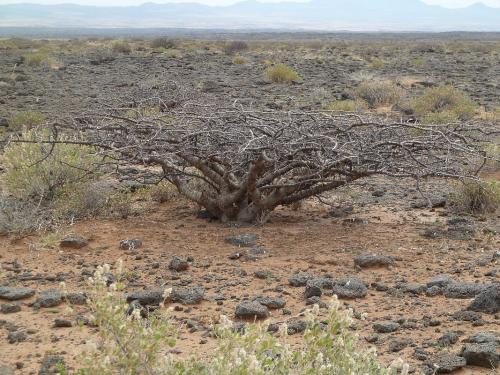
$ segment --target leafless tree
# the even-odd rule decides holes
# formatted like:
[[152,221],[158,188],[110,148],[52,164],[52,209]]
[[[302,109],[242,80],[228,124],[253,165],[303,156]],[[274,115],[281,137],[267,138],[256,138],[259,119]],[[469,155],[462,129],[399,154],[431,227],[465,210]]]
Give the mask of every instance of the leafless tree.
[[118,161],[127,165],[144,165],[151,172],[175,185],[181,194],[203,207],[215,217],[223,221],[257,222],[278,206],[291,204],[346,185],[356,180],[378,174],[402,178],[412,177],[419,181],[428,177],[460,178],[476,176],[485,161],[481,143],[488,139],[483,128],[473,123],[452,124],[435,126],[383,121],[374,117],[363,117],[353,114],[337,114],[329,112],[275,111],[253,109],[235,104],[225,108],[217,104],[202,103],[186,95],[170,99],[144,91],[139,98],[118,106],[75,117],[71,121],[59,125],[59,129],[70,128],[83,132],[87,144],[97,145]]

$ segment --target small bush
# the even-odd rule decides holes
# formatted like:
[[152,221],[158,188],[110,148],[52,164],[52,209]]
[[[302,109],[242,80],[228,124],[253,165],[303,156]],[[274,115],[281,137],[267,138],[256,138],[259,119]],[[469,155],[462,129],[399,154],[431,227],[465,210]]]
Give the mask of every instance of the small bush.
[[172,49],[176,47],[176,44],[174,40],[164,37],[160,37],[153,39],[151,42],[151,47],[155,49],[163,48],[164,49]]
[[45,115],[39,112],[33,111],[27,111],[25,112],[21,112],[13,116],[8,122],[8,126],[10,131],[30,130],[45,123],[46,119]]
[[337,100],[325,106],[326,111],[327,110],[335,111],[354,112],[361,111],[365,109],[366,109],[366,105],[363,101],[357,100]]
[[244,57],[240,56],[237,56],[233,58],[233,63],[237,65],[242,65],[247,63],[246,59]]
[[181,51],[177,49],[168,49],[163,52],[163,54],[166,56],[170,58],[178,58],[182,57]]
[[441,87],[430,88],[425,91],[423,95],[415,99],[413,104],[415,112],[424,122],[438,121],[451,122],[459,120],[467,120],[474,116],[477,105],[468,97],[466,93],[451,86],[443,86]]
[[465,182],[461,185],[451,194],[450,203],[456,210],[467,213],[478,214],[495,212],[500,206],[500,181],[488,182],[476,182]]
[[386,64],[387,63],[383,60],[378,58],[374,58],[369,65],[370,68],[375,69],[379,69],[383,68]]
[[284,64],[278,64],[268,68],[265,72],[266,78],[271,81],[277,83],[287,83],[296,82],[301,80],[301,78],[297,72],[293,69]]
[[92,148],[68,144],[58,144],[53,147],[49,144],[37,143],[41,139],[48,138],[48,132],[44,131],[38,133],[33,130],[28,130],[22,134],[22,139],[33,143],[12,143],[5,149],[3,158],[4,173],[3,178],[5,188],[10,195],[22,200],[29,199],[38,202],[48,202],[59,197],[65,189],[69,189],[72,184],[88,181],[93,177],[95,159]]
[[0,192],[0,235],[10,235],[16,237],[21,237],[28,234],[33,231],[45,227],[50,220],[50,216],[46,210],[38,204],[36,202],[19,200],[13,197],[8,195],[4,192]]
[[24,56],[24,63],[27,65],[32,67],[41,66],[43,63],[48,61],[48,56],[44,54],[38,53],[36,54],[29,54]]
[[383,106],[390,106],[399,102],[403,95],[403,90],[393,82],[389,81],[364,81],[359,84],[354,91],[355,96],[359,99],[364,100],[370,108],[375,108]]
[[242,52],[248,49],[248,45],[246,42],[242,41],[233,41],[225,44],[223,50],[227,55],[232,55],[236,53]]
[[128,42],[124,41],[114,41],[111,46],[112,50],[117,53],[122,53],[127,54],[131,53],[132,50],[130,45]]

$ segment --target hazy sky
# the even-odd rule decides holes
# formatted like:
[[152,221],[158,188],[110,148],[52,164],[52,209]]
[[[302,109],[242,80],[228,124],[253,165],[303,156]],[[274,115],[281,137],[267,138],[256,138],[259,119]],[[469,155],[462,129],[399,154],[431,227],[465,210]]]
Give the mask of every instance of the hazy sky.
[[[23,3],[57,4],[64,3],[75,3],[89,5],[138,5],[147,2],[161,3],[178,2],[195,2],[213,5],[226,5],[234,3],[242,0],[0,0],[0,4]],[[481,2],[490,6],[500,7],[500,0],[422,0],[426,3],[440,5],[448,7],[463,7],[474,3]],[[258,0],[262,2],[276,2],[287,1],[306,2],[309,0]]]

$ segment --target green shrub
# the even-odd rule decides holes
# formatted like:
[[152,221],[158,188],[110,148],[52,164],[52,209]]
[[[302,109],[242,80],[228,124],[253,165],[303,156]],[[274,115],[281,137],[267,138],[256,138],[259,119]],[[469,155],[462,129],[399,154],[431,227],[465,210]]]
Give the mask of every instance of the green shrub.
[[11,131],[30,130],[36,127],[45,123],[46,119],[45,115],[39,112],[33,111],[27,111],[25,112],[21,112],[15,115],[9,120],[8,124]]
[[29,54],[24,56],[24,63],[29,66],[35,67],[36,66],[41,66],[43,63],[48,61],[48,56],[44,54],[38,53],[34,53],[36,54]]
[[325,110],[335,111],[354,112],[361,111],[365,109],[366,109],[366,105],[363,101],[357,100],[337,100],[325,106]]
[[469,213],[478,214],[495,212],[500,206],[500,181],[484,182],[468,181],[460,185],[450,196],[450,203],[452,207],[459,211]]
[[114,52],[128,54],[132,51],[130,44],[126,41],[114,41],[111,46],[111,47]]
[[416,114],[421,118],[423,122],[437,121],[446,122],[451,122],[459,120],[467,120],[474,116],[477,105],[462,91],[457,89],[452,86],[443,86],[441,87],[430,88],[425,91],[423,95],[415,99],[413,105]]
[[249,324],[242,330],[236,330],[232,322],[222,315],[218,324],[212,328],[217,341],[215,352],[209,359],[203,359],[194,354],[187,360],[163,354],[176,345],[177,330],[163,305],[168,302],[171,289],[166,289],[163,294],[164,301],[156,311],[150,313],[128,305],[121,291],[123,277],[121,260],[112,274],[117,281],[109,286],[107,277],[112,271],[109,265],[100,266],[90,280],[89,305],[92,311],[92,323],[98,327],[99,341],[94,348],[84,353],[79,375],[107,374],[204,375],[255,375],[278,374],[302,375],[313,374],[323,375],[340,374],[395,375],[400,368],[402,375],[407,375],[410,367],[400,362],[385,368],[379,364],[373,351],[363,351],[358,349],[358,338],[350,329],[352,322],[352,312],[341,310],[335,297],[325,317],[320,317],[318,305],[305,312],[306,328],[301,341],[296,346],[289,343],[287,325],[282,323],[276,335],[268,334],[266,324]]
[[386,64],[387,63],[383,60],[379,58],[375,58],[370,62],[369,67],[373,69],[379,69],[383,68]]
[[37,132],[29,129],[22,134],[22,140],[30,143],[12,143],[5,149],[2,162],[4,169],[3,181],[5,188],[9,194],[19,199],[28,199],[43,202],[48,202],[57,198],[74,184],[85,182],[91,179],[95,170],[94,163],[97,161],[92,148],[69,144],[56,144],[53,148],[51,144],[40,143],[40,139],[49,139],[48,131]]
[[265,71],[265,75],[267,79],[273,82],[278,83],[287,83],[296,82],[301,80],[301,78],[297,72],[293,69],[284,64],[277,64],[270,67]]
[[388,106],[396,104],[403,97],[403,90],[393,82],[389,81],[380,81],[376,80],[374,81],[364,81],[359,84],[354,91],[355,96],[359,99],[364,100],[370,108],[375,108],[383,106]]

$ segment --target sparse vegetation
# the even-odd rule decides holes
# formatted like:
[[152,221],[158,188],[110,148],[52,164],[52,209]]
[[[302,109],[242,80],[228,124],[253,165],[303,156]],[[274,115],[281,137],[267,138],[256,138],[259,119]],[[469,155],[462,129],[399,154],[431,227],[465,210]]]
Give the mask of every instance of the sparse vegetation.
[[296,82],[301,80],[301,78],[297,72],[292,68],[284,64],[280,63],[270,67],[265,71],[265,75],[268,80],[275,83],[282,83],[280,84],[287,83]]
[[425,91],[423,95],[414,100],[414,108],[415,112],[421,119],[425,123],[446,123],[461,120],[468,120],[474,116],[477,105],[462,91],[457,89],[452,86],[443,86],[441,87],[430,88]]
[[[394,375],[399,372],[404,375],[408,374],[409,366],[398,361],[386,368],[378,363],[374,352],[358,350],[358,337],[348,329],[352,323],[352,312],[341,310],[338,301],[334,298],[325,318],[320,317],[318,305],[306,312],[306,321],[307,327],[303,335],[303,342],[297,349],[288,342],[288,327],[282,323],[278,337],[271,335],[263,324],[249,324],[242,332],[234,329],[233,324],[227,317],[221,316],[219,324],[212,328],[217,338],[217,349],[210,359],[204,360],[194,354],[187,360],[178,359],[170,355],[165,356],[165,351],[176,346],[177,329],[167,314],[160,309],[149,314],[146,319],[140,316],[144,313],[139,308],[131,309],[119,292],[121,288],[121,262],[118,262],[118,269],[114,276],[119,280],[108,287],[107,275],[111,272],[110,266],[99,267],[90,282],[92,288],[89,294],[89,305],[93,312],[93,323],[98,327],[100,338],[94,349],[85,353],[82,366],[78,373],[82,375],[98,374],[113,374],[117,372],[128,374],[146,373],[155,375],[210,374],[232,375],[275,374],[293,374],[304,375],[309,374],[356,373],[372,375]],[[164,293],[165,303],[168,303],[171,289],[166,289]]]

